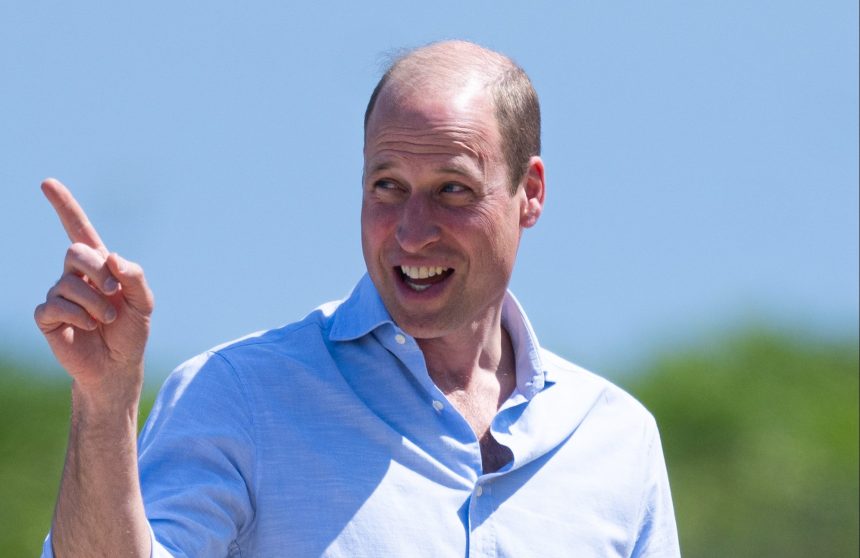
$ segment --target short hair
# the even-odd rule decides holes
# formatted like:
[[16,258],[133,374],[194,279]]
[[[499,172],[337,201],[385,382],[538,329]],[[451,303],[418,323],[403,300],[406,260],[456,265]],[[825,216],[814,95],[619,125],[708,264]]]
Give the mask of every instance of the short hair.
[[497,123],[501,137],[503,156],[508,168],[511,195],[515,194],[519,183],[528,168],[529,158],[541,154],[540,110],[538,96],[528,76],[523,69],[507,56],[466,41],[444,41],[428,45],[399,55],[390,63],[371,94],[364,116],[364,130],[366,135],[368,121],[380,94],[389,82],[402,74],[413,76],[423,71],[429,75],[431,65],[444,66],[442,73],[462,78],[475,75],[483,75],[487,78],[485,86],[491,94]]

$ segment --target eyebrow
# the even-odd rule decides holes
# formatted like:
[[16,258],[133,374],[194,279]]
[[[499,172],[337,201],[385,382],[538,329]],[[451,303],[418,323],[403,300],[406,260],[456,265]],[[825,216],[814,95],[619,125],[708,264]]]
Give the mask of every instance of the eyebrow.
[[[437,169],[437,172],[444,174],[453,174],[469,178],[474,177],[474,173],[469,171],[466,167],[455,165],[450,165]],[[376,164],[367,171],[371,174],[392,169],[396,165],[390,161],[383,161]],[[481,171],[484,169],[479,169],[477,170]]]
[[443,173],[460,175],[466,177],[472,177],[473,173],[467,170],[466,168],[457,166],[447,166],[440,169],[439,168],[439,172]]
[[393,167],[393,163],[386,161],[378,163],[368,170],[368,173],[372,174],[378,172],[387,170]]

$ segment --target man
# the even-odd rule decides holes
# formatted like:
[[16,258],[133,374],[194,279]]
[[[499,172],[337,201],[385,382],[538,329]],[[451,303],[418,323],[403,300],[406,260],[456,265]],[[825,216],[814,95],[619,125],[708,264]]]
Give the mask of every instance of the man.
[[136,449],[135,434],[145,346],[153,300],[139,267],[108,251],[69,192],[53,179],[42,184],[73,242],[66,257],[65,272],[36,311],[36,320],[73,382],[73,413],[67,461],[45,556],[164,556],[678,556],[677,536],[659,438],[651,415],[618,388],[540,348],[522,309],[507,289],[522,231],[536,224],[543,208],[545,189],[537,98],[525,73],[504,56],[466,42],[442,42],[415,51],[393,64],[373,93],[366,113],[361,234],[368,273],[345,302],[323,305],[300,322],[224,345],[184,363],[167,380]]

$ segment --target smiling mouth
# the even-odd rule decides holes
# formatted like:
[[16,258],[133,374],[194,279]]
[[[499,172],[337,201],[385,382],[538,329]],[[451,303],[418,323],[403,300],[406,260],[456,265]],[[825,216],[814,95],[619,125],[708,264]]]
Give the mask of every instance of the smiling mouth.
[[408,287],[417,292],[423,291],[434,285],[444,281],[453,274],[454,270],[450,268],[438,266],[409,266],[401,265],[396,268],[402,280]]

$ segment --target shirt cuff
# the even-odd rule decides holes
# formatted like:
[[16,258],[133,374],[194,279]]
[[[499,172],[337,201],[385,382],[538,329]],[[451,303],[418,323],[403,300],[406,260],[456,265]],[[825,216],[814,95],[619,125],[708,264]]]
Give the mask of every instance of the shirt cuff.
[[[172,554],[161,545],[157,541],[150,525],[149,527],[151,543],[151,551],[150,558],[173,558]],[[49,532],[43,544],[41,556],[40,558],[54,558],[52,543],[51,533]]]
[[52,548],[51,536],[50,531],[43,544],[41,556],[40,558],[54,558]]

